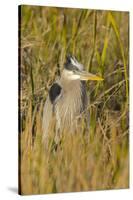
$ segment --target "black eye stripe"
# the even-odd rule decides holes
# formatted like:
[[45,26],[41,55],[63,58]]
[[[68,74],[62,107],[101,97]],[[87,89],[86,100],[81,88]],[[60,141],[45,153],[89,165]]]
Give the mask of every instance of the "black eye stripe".
[[49,91],[49,97],[52,104],[53,104],[56,99],[60,94],[62,89],[60,85],[58,83],[54,83],[51,87]]
[[78,63],[78,62],[74,56],[69,55],[66,57],[66,61],[64,65],[64,68],[71,71],[77,70],[76,71],[78,70],[79,72],[82,68],[82,64]]
[[65,68],[68,70],[73,71],[77,70],[76,71],[78,70],[79,72],[79,70],[75,65],[69,64],[65,64]]

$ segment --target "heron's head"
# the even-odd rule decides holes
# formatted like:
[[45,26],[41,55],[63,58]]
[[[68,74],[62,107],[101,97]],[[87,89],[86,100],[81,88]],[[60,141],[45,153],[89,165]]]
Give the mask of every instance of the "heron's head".
[[69,80],[87,80],[85,81],[90,80],[95,80],[99,81],[104,79],[100,77],[88,72],[84,70],[84,68],[82,64],[78,62],[74,56],[69,56],[71,55],[67,56],[65,65],[64,66],[63,75]]

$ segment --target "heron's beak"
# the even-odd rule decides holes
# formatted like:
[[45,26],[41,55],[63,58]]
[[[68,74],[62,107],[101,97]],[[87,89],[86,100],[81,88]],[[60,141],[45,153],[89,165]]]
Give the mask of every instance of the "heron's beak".
[[105,80],[103,78],[95,75],[91,73],[89,73],[85,71],[76,71],[75,73],[80,76],[80,80],[91,80],[96,81],[94,80],[99,81]]

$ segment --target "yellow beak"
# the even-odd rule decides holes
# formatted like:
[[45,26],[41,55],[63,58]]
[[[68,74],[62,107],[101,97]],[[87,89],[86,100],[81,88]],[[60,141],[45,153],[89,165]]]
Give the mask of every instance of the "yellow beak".
[[91,80],[96,81],[94,80],[98,81],[102,81],[105,80],[101,77],[95,75],[91,73],[89,73],[85,71],[76,71],[76,74],[80,76],[80,80]]

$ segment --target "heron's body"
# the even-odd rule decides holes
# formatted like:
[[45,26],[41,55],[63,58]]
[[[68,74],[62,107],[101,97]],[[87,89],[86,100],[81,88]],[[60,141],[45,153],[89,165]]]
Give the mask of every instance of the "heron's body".
[[[87,109],[88,101],[86,88],[86,84],[85,80],[88,75],[90,76],[90,74],[83,71],[83,65],[77,62],[77,60],[73,57],[68,57],[64,67],[64,69],[62,73],[60,78],[52,85],[49,91],[49,94],[46,100],[45,107],[44,105],[43,120],[43,133],[44,139],[47,138],[50,127],[53,120],[55,118],[56,128],[57,133],[58,131],[63,132],[61,131],[66,130],[69,132],[74,132],[77,127],[77,123],[79,122],[79,117]],[[86,112],[86,116],[88,120],[88,112]],[[93,76],[96,78],[95,74]]]

